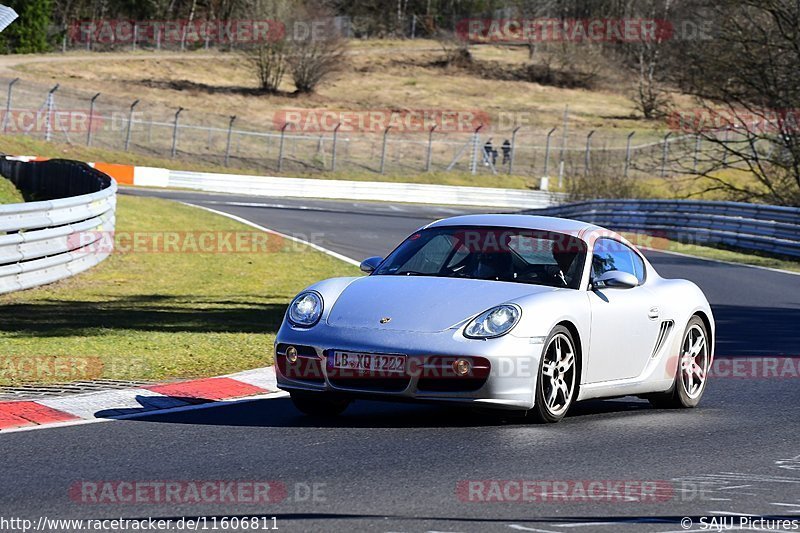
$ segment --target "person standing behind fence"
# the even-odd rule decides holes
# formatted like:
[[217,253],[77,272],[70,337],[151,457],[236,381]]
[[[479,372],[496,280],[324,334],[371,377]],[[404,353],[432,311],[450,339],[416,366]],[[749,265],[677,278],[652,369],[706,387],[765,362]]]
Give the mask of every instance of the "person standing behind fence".
[[506,165],[510,162],[511,144],[509,140],[505,139],[502,145],[502,150],[503,154],[502,165]]
[[483,162],[485,166],[489,166],[490,161],[493,155],[494,149],[491,140],[493,139],[489,138],[484,145],[484,153]]

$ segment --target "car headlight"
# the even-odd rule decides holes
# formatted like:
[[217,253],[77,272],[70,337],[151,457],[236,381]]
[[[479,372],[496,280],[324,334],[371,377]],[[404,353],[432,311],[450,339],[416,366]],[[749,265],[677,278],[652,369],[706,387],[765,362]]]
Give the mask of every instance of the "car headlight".
[[323,302],[322,298],[318,293],[309,291],[299,294],[292,302],[289,307],[288,316],[290,322],[294,325],[302,327],[310,327],[316,324],[320,319],[323,309]]
[[484,312],[473,319],[467,326],[464,331],[464,335],[469,338],[479,338],[484,339],[498,337],[503,335],[510,331],[516,324],[521,316],[521,312],[519,308],[515,306],[506,304],[495,307]]

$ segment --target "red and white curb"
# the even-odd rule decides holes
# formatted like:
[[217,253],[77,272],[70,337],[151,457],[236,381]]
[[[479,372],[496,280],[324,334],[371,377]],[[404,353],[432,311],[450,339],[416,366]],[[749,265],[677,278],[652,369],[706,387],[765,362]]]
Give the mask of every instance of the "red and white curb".
[[213,405],[224,401],[261,398],[278,392],[274,367],[267,367],[237,373],[225,376],[144,386],[139,388],[103,391],[34,400],[0,402],[0,432],[33,429],[45,426],[67,425],[134,417],[140,415],[149,415],[164,411],[173,411]]

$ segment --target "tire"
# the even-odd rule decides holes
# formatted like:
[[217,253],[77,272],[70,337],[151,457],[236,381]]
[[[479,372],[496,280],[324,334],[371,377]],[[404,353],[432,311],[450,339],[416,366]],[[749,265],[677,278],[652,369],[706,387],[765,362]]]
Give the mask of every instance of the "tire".
[[657,408],[675,409],[696,407],[705,392],[711,357],[708,332],[704,323],[696,314],[688,321],[681,343],[676,373],[672,387],[668,392],[647,396],[651,404]]
[[334,417],[344,412],[351,403],[350,399],[330,395],[323,393],[308,393],[296,391],[290,393],[291,399],[295,407],[304,414],[316,417]]
[[569,330],[562,326],[556,326],[547,338],[540,362],[537,378],[534,405],[529,414],[536,423],[554,423],[559,421],[567,414],[577,395],[578,375],[578,354],[574,340]]

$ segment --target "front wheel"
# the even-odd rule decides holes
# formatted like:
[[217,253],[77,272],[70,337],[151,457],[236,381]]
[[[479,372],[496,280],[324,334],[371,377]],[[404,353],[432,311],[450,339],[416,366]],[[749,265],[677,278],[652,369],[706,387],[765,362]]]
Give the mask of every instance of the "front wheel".
[[574,401],[577,381],[577,353],[572,335],[568,329],[562,326],[557,326],[551,333],[546,342],[539,368],[536,386],[534,407],[530,413],[536,422],[547,423],[559,422],[565,415]]
[[693,316],[688,323],[684,334],[679,357],[679,362],[673,386],[669,392],[650,396],[648,399],[653,406],[661,408],[692,408],[698,405],[706,387],[711,358],[711,354],[706,327],[702,320],[697,316]]
[[296,408],[303,413],[310,416],[319,417],[332,417],[341,414],[350,404],[351,400],[344,398],[336,397],[323,393],[308,393],[298,391],[290,393],[291,400]]

